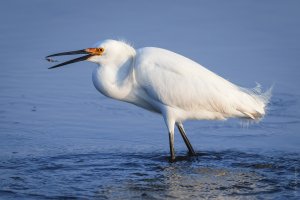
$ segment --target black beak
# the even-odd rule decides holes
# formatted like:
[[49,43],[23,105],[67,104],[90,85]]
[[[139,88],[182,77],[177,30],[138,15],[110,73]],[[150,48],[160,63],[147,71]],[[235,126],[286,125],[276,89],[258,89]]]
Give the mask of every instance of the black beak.
[[53,60],[50,58],[57,56],[69,55],[82,54],[88,54],[81,57],[77,58],[61,63],[48,68],[49,69],[51,69],[59,67],[73,63],[82,61],[86,60],[91,57],[98,54],[94,53],[96,52],[98,48],[90,48],[81,50],[74,51],[64,52],[50,55],[44,58],[49,61]]

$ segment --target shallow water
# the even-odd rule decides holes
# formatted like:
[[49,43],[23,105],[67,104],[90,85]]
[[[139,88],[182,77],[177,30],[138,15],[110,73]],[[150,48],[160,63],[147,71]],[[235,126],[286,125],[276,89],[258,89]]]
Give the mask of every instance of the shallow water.
[[287,198],[296,198],[299,194],[297,189],[300,185],[297,181],[299,177],[298,171],[299,163],[299,155],[288,154],[272,157],[233,151],[224,151],[222,152],[203,152],[195,157],[179,156],[176,163],[169,163],[167,157],[160,155],[163,153],[106,153],[68,154],[20,159],[11,158],[1,163],[2,177],[5,181],[2,185],[1,195],[5,198],[13,197],[26,198],[72,198],[135,199],[155,199],[176,198],[180,199],[207,198],[232,198],[236,197],[251,198],[272,198],[277,195]]
[[[0,11],[0,156],[0,199],[7,199],[144,199],[289,199],[300,199],[300,119],[299,62],[300,42],[298,38],[300,31],[299,2],[272,1],[272,5],[259,1],[243,3],[236,1],[217,2],[194,1],[184,4],[175,1],[153,1],[149,2],[129,1],[86,2],[76,1],[15,1],[1,2]],[[169,149],[166,128],[161,117],[128,104],[111,100],[99,94],[92,85],[91,75],[94,65],[89,63],[80,63],[55,70],[47,70],[50,64],[43,60],[44,56],[56,52],[86,48],[97,40],[108,38],[125,38],[133,42],[136,47],[155,46],[171,49],[195,60],[233,82],[244,87],[254,87],[257,80],[265,89],[275,84],[267,116],[259,123],[249,124],[235,120],[221,122],[201,121],[184,123],[187,133],[198,155],[194,157],[186,156],[186,148],[178,133],[175,134],[176,163],[168,162]]]

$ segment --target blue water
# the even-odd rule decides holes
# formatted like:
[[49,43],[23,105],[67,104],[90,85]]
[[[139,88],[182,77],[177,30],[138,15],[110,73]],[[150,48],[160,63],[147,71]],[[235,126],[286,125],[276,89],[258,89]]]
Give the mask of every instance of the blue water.
[[[263,199],[300,199],[300,89],[300,58],[300,20],[299,3],[295,1],[191,1],[183,3],[179,1],[63,1],[13,1],[0,2],[0,182],[0,199],[168,199]],[[247,125],[237,120],[229,120],[224,122],[206,121],[185,122],[186,131],[198,155],[194,157],[187,156],[186,148],[179,134],[175,133],[175,149],[178,157],[175,163],[168,163],[169,150],[167,133],[162,117],[128,104],[109,99],[96,92],[90,77],[95,65],[83,62],[53,70],[46,69],[52,64],[45,61],[44,57],[52,53],[87,48],[100,39],[126,39],[136,47],[153,46],[169,49],[189,57],[229,80],[243,87],[254,87],[257,81],[265,89],[275,85],[267,116],[261,122]]]

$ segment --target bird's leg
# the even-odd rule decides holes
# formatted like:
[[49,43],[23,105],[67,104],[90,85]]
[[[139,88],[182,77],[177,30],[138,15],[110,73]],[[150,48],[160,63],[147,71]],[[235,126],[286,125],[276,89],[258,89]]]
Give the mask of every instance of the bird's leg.
[[171,155],[170,161],[172,162],[175,161],[175,157],[174,142],[174,132],[175,120],[174,120],[171,118],[169,116],[167,112],[163,112],[165,113],[163,114],[166,125],[168,130],[169,136],[170,155]]
[[190,142],[189,143],[189,139],[187,137],[183,127],[182,123],[176,123],[178,129],[187,147],[189,151],[189,154],[195,156],[196,154]]
[[169,132],[169,142],[170,148],[171,162],[175,161],[175,157],[174,142],[174,131],[172,132],[173,131]]

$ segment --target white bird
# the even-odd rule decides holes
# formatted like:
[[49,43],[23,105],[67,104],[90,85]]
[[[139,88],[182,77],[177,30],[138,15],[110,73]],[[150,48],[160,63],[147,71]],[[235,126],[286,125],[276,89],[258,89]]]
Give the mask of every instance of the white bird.
[[148,110],[162,115],[168,130],[169,138],[171,161],[175,161],[174,140],[174,127],[177,126],[191,155],[195,155],[195,151],[187,137],[183,127],[183,122],[190,119],[203,120],[224,120],[228,118],[244,118],[257,121],[265,115],[268,102],[271,94],[271,89],[264,93],[257,90],[242,88],[230,82],[219,76],[197,63],[183,56],[164,49],[152,47],[147,47],[135,49],[130,45],[123,41],[109,40],[105,40],[97,43],[94,47],[76,51],[66,52],[50,55],[45,58],[51,61],[51,57],[64,55],[79,54],[87,54],[87,55],[62,63],[49,68],[50,69],[76,62],[85,60],[96,63],[98,65],[94,70],[92,78],[94,85],[98,91],[108,97],[133,104]]

